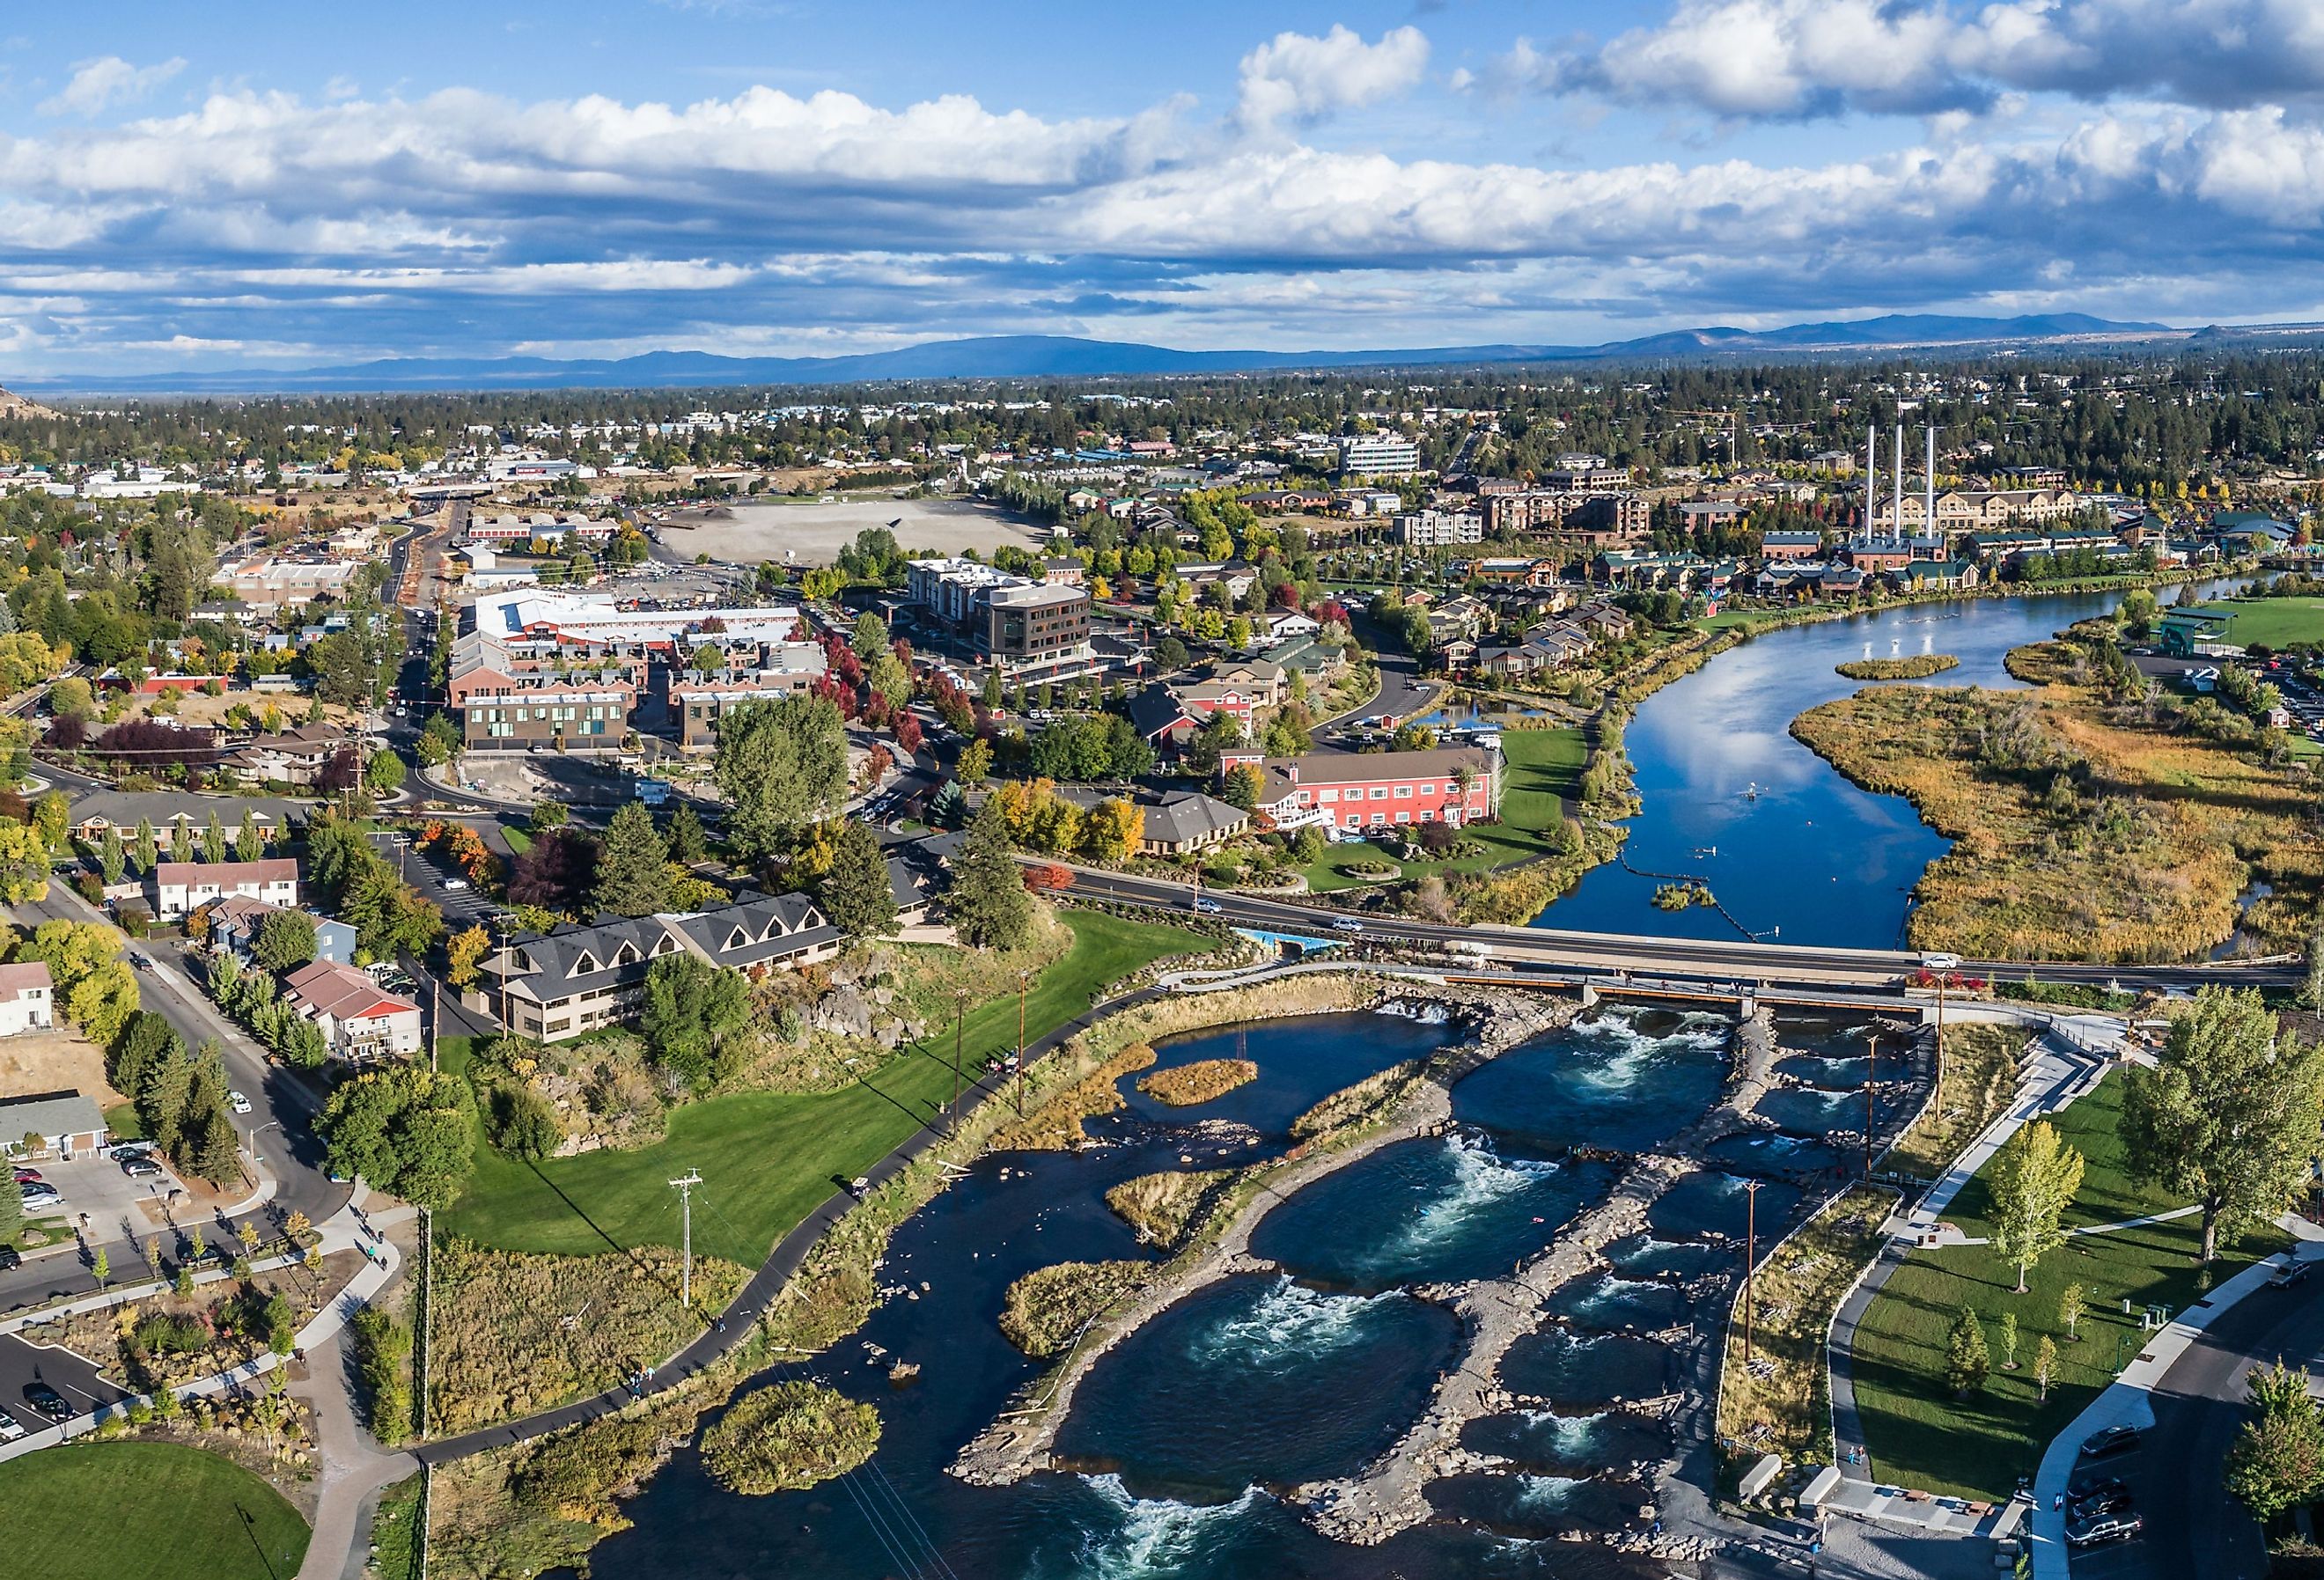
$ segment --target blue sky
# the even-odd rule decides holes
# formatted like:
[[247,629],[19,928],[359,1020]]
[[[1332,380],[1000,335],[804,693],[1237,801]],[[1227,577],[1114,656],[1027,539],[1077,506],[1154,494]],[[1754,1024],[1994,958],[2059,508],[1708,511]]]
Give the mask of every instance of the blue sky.
[[784,0],[578,0],[555,6],[412,0],[392,12],[217,2],[19,9],[0,24],[0,377],[442,356],[617,356],[661,347],[814,355],[980,333],[1074,333],[1195,346],[1338,347],[1600,340],[1710,321],[1754,325],[1896,310],[2081,311],[2186,323],[2324,317],[2324,6],[2309,0],[1689,0],[1095,7],[1040,0],[1001,7]]

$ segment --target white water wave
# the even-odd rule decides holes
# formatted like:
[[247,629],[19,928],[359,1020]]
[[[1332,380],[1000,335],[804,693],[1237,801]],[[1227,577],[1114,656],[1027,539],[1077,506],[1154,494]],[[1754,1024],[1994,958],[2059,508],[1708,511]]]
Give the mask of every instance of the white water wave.
[[1197,1360],[1235,1362],[1261,1368],[1290,1357],[1306,1358],[1362,1340],[1370,1316],[1388,1302],[1407,1300],[1411,1298],[1396,1289],[1368,1297],[1325,1294],[1299,1284],[1284,1275],[1246,1312],[1212,1326],[1196,1339],[1194,1347]]
[[1528,1422],[1536,1426],[1548,1425],[1551,1446],[1563,1457],[1579,1457],[1590,1448],[1592,1432],[1597,1424],[1605,1419],[1609,1412],[1601,1410],[1581,1416],[1565,1416],[1545,1410],[1528,1409],[1521,1413]]
[[1447,1023],[1452,1016],[1449,1007],[1443,1003],[1398,998],[1388,1001],[1378,1006],[1373,1012],[1377,1014],[1409,1020],[1420,1024],[1437,1025]]
[[1575,1030],[1593,1043],[1613,1047],[1613,1056],[1594,1067],[1579,1072],[1581,1080],[1600,1087],[1628,1087],[1650,1064],[1675,1053],[1693,1051],[1720,1052],[1726,1049],[1729,1036],[1723,1021],[1709,1015],[1684,1016],[1679,1027],[1659,1038],[1640,1031],[1632,1017],[1610,1013],[1577,1025]]
[[1464,1228],[1477,1215],[1515,1199],[1559,1171],[1554,1161],[1502,1158],[1483,1135],[1460,1131],[1444,1139],[1452,1167],[1451,1187],[1434,1197],[1404,1229],[1397,1241],[1401,1249],[1432,1244]]
[[1528,1474],[1519,1478],[1518,1501],[1523,1504],[1551,1510],[1563,1510],[1570,1502],[1575,1490],[1587,1484],[1587,1478],[1535,1475]]
[[1178,1575],[1232,1535],[1232,1529],[1256,1508],[1262,1494],[1251,1486],[1231,1502],[1203,1506],[1132,1497],[1119,1475],[1109,1474],[1082,1478],[1104,1501],[1112,1518],[1104,1529],[1086,1532],[1074,1572],[1077,1580],[1147,1580]]

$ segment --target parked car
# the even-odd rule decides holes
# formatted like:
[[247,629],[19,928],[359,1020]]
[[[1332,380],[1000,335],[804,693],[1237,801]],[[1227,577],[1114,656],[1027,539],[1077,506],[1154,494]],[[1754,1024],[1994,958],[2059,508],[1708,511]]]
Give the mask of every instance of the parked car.
[[442,886],[447,892],[457,892],[466,891],[470,887],[466,880],[456,878],[449,878],[445,880]]
[[253,1112],[253,1104],[245,1095],[236,1090],[230,1090],[227,1095],[228,1105],[234,1113],[240,1114],[247,1114]]
[[2068,1521],[2065,1535],[2070,1548],[2085,1548],[2131,1538],[2143,1530],[2143,1518],[2132,1510],[2072,1519]]
[[124,1160],[121,1166],[125,1176],[134,1179],[160,1178],[165,1171],[147,1155],[140,1154]]
[[0,1407],[0,1442],[14,1441],[25,1436],[26,1430],[13,1413]]
[[2270,1287],[2280,1289],[2292,1288],[2303,1281],[2309,1275],[2312,1263],[2303,1261],[2295,1261],[2285,1265],[2269,1280]]
[[16,1167],[14,1171],[14,1180],[20,1184],[42,1182],[42,1177],[39,1170],[25,1167]]
[[13,1247],[0,1246],[0,1271],[14,1270],[21,1267],[23,1262],[22,1254]]
[[60,1193],[52,1187],[44,1183],[28,1182],[20,1186],[23,1208],[27,1211],[46,1210],[61,1206],[63,1199]]
[[78,1412],[63,1396],[44,1381],[33,1381],[23,1387],[23,1396],[36,1412],[53,1420],[63,1421],[70,1420]]
[[2128,1492],[2128,1485],[2121,1477],[2095,1475],[2078,1479],[2068,1485],[2066,1496],[2070,1509],[2077,1509],[2084,1502]]
[[2106,1428],[2086,1438],[2081,1445],[2080,1452],[2083,1456],[2095,1458],[2129,1451],[2137,1448],[2143,1440],[2142,1429],[2136,1427],[2124,1424]]

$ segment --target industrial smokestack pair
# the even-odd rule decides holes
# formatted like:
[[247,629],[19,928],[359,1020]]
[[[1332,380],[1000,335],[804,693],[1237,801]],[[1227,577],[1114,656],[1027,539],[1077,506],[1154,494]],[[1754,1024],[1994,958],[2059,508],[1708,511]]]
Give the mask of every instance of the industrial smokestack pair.
[[[1895,469],[1895,507],[1891,541],[1900,548],[1904,542],[1904,522],[1905,479],[1902,457],[1904,426],[1900,421],[1895,426],[1892,454]],[[1875,426],[1868,430],[1868,465],[1867,505],[1864,536],[1868,542],[1877,541],[1876,522],[1878,496],[1877,431]],[[1923,533],[1934,533],[1934,494],[1935,427],[1930,424],[1926,430]]]

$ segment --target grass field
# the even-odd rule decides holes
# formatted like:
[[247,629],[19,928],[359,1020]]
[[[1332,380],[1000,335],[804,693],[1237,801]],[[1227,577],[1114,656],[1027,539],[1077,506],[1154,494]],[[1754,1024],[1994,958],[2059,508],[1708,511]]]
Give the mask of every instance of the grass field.
[[302,1562],[311,1533],[294,1508],[264,1481],[220,1457],[173,1443],[127,1442],[57,1446],[0,1465],[0,1571],[49,1580],[288,1580]]
[[1333,845],[1303,871],[1313,892],[1329,892],[1367,882],[1392,882],[1432,873],[1450,874],[1494,868],[1544,853],[1540,835],[1563,817],[1566,805],[1578,795],[1579,781],[1589,756],[1588,738],[1580,727],[1502,731],[1501,739],[1506,775],[1499,823],[1474,825],[1461,831],[1463,838],[1477,840],[1487,847],[1483,853],[1448,861],[1424,861],[1401,864],[1397,876],[1365,879],[1345,871],[1356,863],[1390,861],[1381,849],[1367,842]]
[[[1853,1347],[1855,1388],[1875,1472],[1881,1479],[1941,1493],[2002,1499],[2034,1468],[2045,1446],[2138,1352],[2143,1336],[2139,1316],[2122,1313],[2125,1297],[2137,1314],[2153,1303],[2177,1312],[2200,1297],[2196,1218],[2075,1238],[2033,1270],[2025,1295],[2015,1294],[2015,1272],[1981,1245],[1915,1252],[1881,1289],[1858,1328]],[[2070,1225],[2092,1225],[2166,1210],[2178,1203],[2127,1179],[2116,1126],[2123,1084],[2116,1076],[2052,1121],[2088,1160],[2083,1185],[2067,1217]],[[1985,1324],[1995,1368],[1983,1389],[1963,1402],[1951,1399],[1941,1376],[1948,1334],[1964,1303],[1976,1308]],[[1943,1217],[1969,1236],[1987,1236],[1990,1194],[1983,1172],[1970,1180]],[[2253,1257],[2280,1247],[2272,1231],[2224,1251],[2212,1280],[2223,1280]],[[2046,1332],[2061,1351],[2060,1372],[2043,1401],[2032,1374],[2035,1350]],[[2087,1291],[2087,1310],[2071,1342],[2059,1319],[2060,1295],[2076,1282]],[[2018,1371],[2004,1372],[1997,1322],[2006,1310],[2019,1324]]]
[[2239,645],[2261,644],[2280,649],[2296,642],[2324,642],[2324,597],[2273,597],[2222,601],[2198,605],[2197,612],[2228,615],[2226,641]]
[[[667,1182],[691,1169],[700,1170],[706,1184],[693,1194],[695,1250],[755,1267],[778,1240],[844,1182],[863,1172],[931,1115],[952,1095],[951,1037],[936,1036],[881,1068],[872,1080],[832,1094],[742,1093],[673,1110],[664,1140],[635,1150],[594,1152],[535,1165],[500,1156],[479,1141],[476,1169],[460,1201],[436,1219],[441,1231],[504,1249],[584,1255],[647,1244],[678,1246],[681,1228],[677,1195]],[[1033,1039],[1087,1011],[1095,989],[1153,959],[1210,947],[1210,940],[1182,930],[1089,913],[1066,914],[1076,940],[1069,954],[1042,975],[1027,1001],[1027,1033]],[[989,1003],[969,1014],[964,1030],[964,1066],[973,1074],[988,1055],[1015,1049],[1018,1007],[1011,997]],[[466,1049],[447,1039],[447,1054],[465,1058]]]

